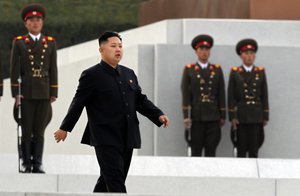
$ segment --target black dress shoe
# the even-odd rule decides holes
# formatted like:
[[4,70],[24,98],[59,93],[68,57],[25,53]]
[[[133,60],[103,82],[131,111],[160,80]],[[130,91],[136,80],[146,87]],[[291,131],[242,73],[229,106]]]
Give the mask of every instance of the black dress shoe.
[[31,173],[31,166],[23,166],[21,169],[20,173]]
[[45,171],[40,167],[33,167],[32,172],[33,173],[45,173]]

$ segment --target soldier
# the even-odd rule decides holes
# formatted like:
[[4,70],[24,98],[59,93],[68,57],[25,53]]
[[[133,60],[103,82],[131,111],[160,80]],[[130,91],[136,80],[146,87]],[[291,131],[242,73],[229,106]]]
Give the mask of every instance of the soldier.
[[[192,40],[191,44],[199,60],[194,64],[186,65],[183,73],[181,85],[183,100],[183,109],[184,123],[186,128],[191,128],[191,142],[192,156],[201,156],[203,148],[205,151],[205,156],[209,156],[212,157],[216,155],[216,149],[219,143],[221,136],[221,128],[224,124],[226,116],[225,99],[225,91],[223,73],[220,65],[209,63],[210,51],[213,44],[213,38],[208,35],[198,35]],[[189,116],[189,110],[191,107],[191,116]]]
[[1,97],[3,94],[3,86],[2,71],[2,66],[1,59],[2,61],[1,56],[1,50],[0,52],[0,100],[1,102]]
[[44,132],[46,127],[50,121],[52,116],[52,110],[51,103],[55,101],[57,97],[58,86],[57,79],[57,55],[55,39],[51,37],[42,35],[41,32],[45,16],[45,8],[40,4],[29,4],[22,9],[21,16],[28,31],[28,34],[24,36],[19,36],[14,39],[11,55],[11,84],[12,96],[16,99],[15,107],[18,107],[22,103],[21,112],[22,118],[21,122],[22,126],[22,140],[23,172],[28,173],[45,173],[42,167],[42,160],[44,141]]
[[239,41],[236,47],[236,51],[244,63],[239,67],[233,67],[230,74],[228,90],[228,96],[229,118],[231,122],[233,130],[237,130],[237,145],[238,157],[246,157],[248,152],[248,157],[258,157],[258,150],[263,141],[263,127],[267,124],[269,117],[268,95],[266,74],[264,68],[255,66],[254,63],[258,46],[256,41],[252,39],[246,39]]

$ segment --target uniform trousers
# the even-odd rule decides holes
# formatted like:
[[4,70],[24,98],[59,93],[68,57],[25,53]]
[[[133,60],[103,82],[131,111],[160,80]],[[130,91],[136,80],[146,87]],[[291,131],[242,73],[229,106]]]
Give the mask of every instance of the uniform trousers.
[[259,157],[258,156],[259,144],[262,128],[262,124],[260,123],[248,124],[244,124],[242,123],[238,125],[237,134],[237,143],[238,157],[247,157],[247,153],[248,153],[248,157],[255,158]]
[[191,144],[192,156],[202,156],[202,150],[204,149],[205,156],[208,157],[215,157],[216,155],[216,149],[220,141],[221,137],[221,130],[219,121],[205,122],[194,121],[192,122],[191,133]]

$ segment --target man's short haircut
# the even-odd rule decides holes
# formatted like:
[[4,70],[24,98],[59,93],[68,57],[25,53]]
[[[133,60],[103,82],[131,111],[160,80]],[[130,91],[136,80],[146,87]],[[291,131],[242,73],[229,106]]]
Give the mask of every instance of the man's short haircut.
[[99,46],[101,46],[102,43],[107,42],[110,37],[118,37],[122,42],[122,39],[120,35],[116,32],[111,31],[107,31],[103,33],[102,33],[98,39]]

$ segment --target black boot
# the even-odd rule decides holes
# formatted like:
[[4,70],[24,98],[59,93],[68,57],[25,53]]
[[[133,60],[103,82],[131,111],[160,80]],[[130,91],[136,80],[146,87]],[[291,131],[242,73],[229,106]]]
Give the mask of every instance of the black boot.
[[23,173],[31,173],[32,169],[31,171],[31,142],[29,141],[22,141],[21,145],[22,151],[22,167],[20,168],[20,172]]
[[33,151],[32,157],[33,157],[32,162],[33,170],[32,168],[32,173],[45,173],[45,172],[42,167],[42,162],[43,152],[44,142],[34,142],[33,145],[33,149],[32,153]]

